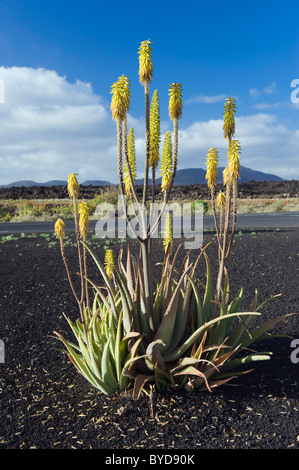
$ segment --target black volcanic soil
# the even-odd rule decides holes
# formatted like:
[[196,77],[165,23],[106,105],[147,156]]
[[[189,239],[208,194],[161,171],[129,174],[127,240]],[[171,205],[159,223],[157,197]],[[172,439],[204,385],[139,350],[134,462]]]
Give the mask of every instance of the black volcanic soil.
[[[261,182],[251,181],[244,183],[238,183],[239,198],[278,198],[299,197],[299,181],[294,180],[288,181],[267,181]],[[43,186],[36,186],[32,187],[22,187],[0,188],[0,199],[11,199],[15,200],[20,199],[61,199],[68,198],[67,189],[65,186],[53,186],[49,187]],[[199,199],[210,199],[210,194],[209,189],[206,184],[199,184],[195,185],[173,186],[171,195],[171,199],[176,201],[190,199],[198,200]],[[103,190],[115,190],[118,186],[81,186],[80,191],[80,197],[84,199],[91,199]],[[143,189],[141,185],[137,189],[137,193],[141,194]],[[157,198],[161,197],[161,191],[157,189]],[[220,190],[224,188],[220,185],[218,185]]]
[[[54,339],[53,330],[59,331],[71,340],[72,336],[63,314],[75,320],[79,315],[69,286],[57,243],[50,243],[41,235],[34,238],[21,238],[0,244],[0,276],[1,281],[0,316],[0,336],[5,346],[5,363],[0,364],[0,449],[103,449],[104,453],[110,449],[157,449],[191,449],[193,454],[198,449],[299,449],[299,364],[291,361],[291,340],[288,336],[258,344],[258,351],[273,351],[272,360],[256,364],[255,370],[214,391],[189,394],[183,391],[155,396],[153,404],[154,417],[151,416],[147,396],[135,402],[129,396],[117,394],[110,398],[101,394],[81,377],[67,358],[54,348],[62,346]],[[269,230],[253,234],[244,233],[236,238],[228,265],[232,294],[242,285],[245,289],[243,309],[247,309],[256,287],[262,300],[281,292],[283,296],[267,304],[262,312],[264,321],[286,313],[299,311],[298,279],[299,271],[298,230],[276,232]],[[299,317],[293,316],[278,324],[271,332],[299,338]],[[73,273],[77,270],[75,248],[68,246],[65,251]],[[95,251],[102,260],[104,251],[96,239],[93,245]],[[215,244],[207,252],[215,269]],[[157,246],[154,252],[160,262],[161,240],[155,240]],[[90,275],[94,280],[98,279],[96,270],[90,262]],[[214,240],[213,234],[206,234],[204,242]],[[204,268],[199,266],[199,275],[205,277]],[[120,246],[115,245],[115,254]]]

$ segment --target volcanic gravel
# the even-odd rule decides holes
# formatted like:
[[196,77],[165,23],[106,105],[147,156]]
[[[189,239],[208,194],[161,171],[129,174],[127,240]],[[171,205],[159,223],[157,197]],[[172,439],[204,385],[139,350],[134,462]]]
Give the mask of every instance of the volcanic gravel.
[[[74,339],[63,314],[75,320],[79,317],[77,307],[68,283],[58,244],[48,240],[42,234],[31,237],[20,237],[0,244],[0,335],[5,347],[5,362],[0,364],[0,449],[101,449],[105,450],[122,449],[182,450],[213,449],[299,449],[299,364],[291,360],[291,337],[299,339],[299,317],[294,315],[277,324],[270,332],[289,336],[277,338],[254,345],[258,351],[273,351],[271,360],[255,364],[253,372],[240,376],[215,391],[190,393],[179,391],[154,396],[151,408],[148,396],[133,402],[129,392],[107,397],[92,387],[76,370],[65,355],[58,351],[62,346],[52,332],[57,331],[69,339]],[[262,322],[287,313],[299,312],[298,291],[299,267],[298,230],[277,231],[268,230],[259,232],[245,232],[237,234],[227,266],[230,279],[232,295],[243,285],[244,291],[242,310],[246,311],[257,287],[260,301],[279,293],[283,295],[266,304],[263,310]],[[214,273],[217,268],[215,238],[211,233],[204,235],[204,242],[213,241],[208,250]],[[73,276],[77,271],[76,248],[71,244],[66,247],[66,253]],[[104,258],[103,241],[92,240],[92,248],[100,259]],[[155,261],[162,261],[162,240],[155,240]],[[90,259],[90,277],[101,283],[98,273]],[[198,277],[206,278],[204,266],[199,265]],[[120,243],[114,243],[115,254],[120,247]],[[183,247],[177,263],[186,253]]]
[[[259,198],[299,198],[299,180],[269,181],[251,181],[243,182],[238,183],[238,187],[239,197],[252,199]],[[19,187],[14,186],[6,188],[0,187],[0,199],[8,199],[12,200],[25,199],[63,199],[68,198],[67,185],[57,185],[55,186],[35,186],[27,187],[23,186]],[[200,184],[174,185],[171,192],[170,200],[182,200],[191,199],[195,200],[202,199],[210,199],[210,190],[206,183]],[[107,186],[80,185],[80,197],[86,199],[91,199],[103,191],[114,191],[119,187],[115,185]],[[157,200],[162,199],[162,193],[161,188],[156,187],[156,196]],[[143,186],[137,186],[136,191],[138,195],[142,195]],[[221,183],[218,189],[225,189]]]

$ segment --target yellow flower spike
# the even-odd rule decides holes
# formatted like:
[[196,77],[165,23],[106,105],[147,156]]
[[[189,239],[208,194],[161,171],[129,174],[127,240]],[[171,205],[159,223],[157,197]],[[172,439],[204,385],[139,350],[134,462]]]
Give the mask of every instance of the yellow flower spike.
[[162,184],[161,182],[162,191],[166,191],[169,187],[171,179],[172,171],[173,167],[172,156],[172,147],[171,132],[169,131],[168,130],[165,136],[162,154],[161,164],[161,168]]
[[223,183],[226,187],[227,184],[230,184],[230,181],[228,168],[227,166],[223,171]]
[[180,119],[182,115],[182,85],[179,83],[172,83],[169,88],[169,97],[170,95],[169,104],[169,115],[171,119],[171,120]]
[[206,160],[207,166],[207,170],[206,175],[207,183],[210,188],[218,183],[217,182],[217,173],[218,157],[218,153],[216,148],[212,148],[208,151],[207,158],[207,162]]
[[220,191],[217,196],[217,204],[222,212],[223,208],[224,210],[226,198],[225,194],[221,191]]
[[[132,177],[133,182],[135,182],[136,176],[136,160],[135,141],[133,128],[132,127],[129,131],[128,136],[128,159]],[[125,159],[124,164],[124,179],[126,195],[128,196],[130,194],[131,186],[129,171]]]
[[228,140],[229,141],[234,137],[235,133],[235,115],[236,109],[235,100],[232,98],[227,98],[224,107],[224,121],[223,126],[224,138]]
[[151,46],[152,44],[150,40],[146,40],[146,41],[141,42],[138,53],[139,55],[139,76],[140,82],[144,85],[152,80],[153,74],[153,68],[151,52],[152,52],[152,48]]
[[64,238],[65,236],[65,223],[59,218],[58,218],[55,224],[55,233],[57,238]]
[[229,172],[231,181],[236,181],[239,177],[240,179],[240,157],[241,149],[240,142],[237,140],[232,140],[229,145],[228,152],[228,161],[229,159],[228,168]]
[[125,101],[123,90],[123,83],[120,81],[116,81],[118,82],[113,83],[111,87],[111,92],[112,96],[111,103],[112,118],[117,121],[118,119],[123,120],[125,115],[127,103]]
[[130,90],[130,86],[129,79],[123,75],[120,77],[119,78],[118,82],[120,85],[120,87],[122,95],[124,110],[127,113],[130,107],[130,97],[131,99]]
[[166,252],[169,245],[170,243],[170,254],[172,253],[173,241],[173,232],[172,219],[172,215],[169,211],[169,213],[167,213],[165,223],[164,236],[163,243],[165,251]]
[[160,118],[159,99],[158,92],[156,89],[153,94],[151,106],[150,111],[150,149],[149,162],[149,166],[156,170],[159,160],[160,136]]
[[77,199],[79,194],[80,188],[76,177],[77,173],[71,173],[68,178],[68,193],[70,197],[70,198]]
[[114,259],[113,250],[111,249],[107,249],[105,255],[105,269],[108,276],[111,280],[113,278],[114,264]]
[[83,202],[79,204],[79,211],[78,211],[80,215],[79,222],[79,227],[80,233],[82,238],[85,239],[87,235],[89,226],[89,215],[88,204],[85,202]]

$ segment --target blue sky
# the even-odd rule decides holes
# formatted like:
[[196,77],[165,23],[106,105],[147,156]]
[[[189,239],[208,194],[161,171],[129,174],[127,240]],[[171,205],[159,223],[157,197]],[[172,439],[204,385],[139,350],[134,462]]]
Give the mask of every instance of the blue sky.
[[1,168],[0,185],[23,179],[32,179],[39,182],[55,179],[66,179],[70,172],[77,171],[80,181],[99,179],[116,182],[115,126],[110,113],[110,86],[122,73],[130,78],[132,94],[129,123],[135,131],[140,177],[143,170],[143,145],[144,123],[143,89],[138,80],[138,49],[141,41],[149,39],[153,42],[154,79],[151,85],[151,93],[158,88],[161,110],[162,133],[171,128],[168,116],[168,87],[173,81],[182,83],[184,106],[180,127],[179,168],[204,167],[208,149],[215,146],[219,149],[221,166],[226,162],[226,144],[222,136],[221,123],[224,101],[227,96],[235,97],[237,104],[237,125],[236,136],[242,145],[242,165],[275,174],[287,179],[299,179],[299,105],[291,102],[291,82],[299,77],[299,30],[298,25],[299,1],[265,0],[246,2],[232,0],[208,2],[199,0],[195,2],[122,2],[51,0],[0,0],[0,77],[5,87],[5,103],[0,103],[0,160]]

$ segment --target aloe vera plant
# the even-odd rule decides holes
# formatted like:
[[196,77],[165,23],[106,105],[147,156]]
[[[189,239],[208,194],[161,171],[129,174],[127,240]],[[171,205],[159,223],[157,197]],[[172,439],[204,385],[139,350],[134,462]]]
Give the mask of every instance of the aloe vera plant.
[[[134,202],[142,231],[137,237],[140,249],[133,255],[129,241],[125,260],[122,248],[115,262],[113,250],[106,250],[104,265],[86,245],[86,229],[88,225],[87,205],[78,206],[79,186],[74,173],[68,177],[69,196],[73,199],[81,283],[81,292],[77,293],[72,283],[63,247],[64,229],[63,222],[58,220],[55,227],[72,290],[79,306],[80,316],[76,323],[67,319],[77,343],[70,342],[56,332],[73,364],[90,383],[107,395],[130,387],[136,400],[149,385],[160,392],[166,389],[211,390],[248,371],[241,368],[251,362],[271,359],[268,352],[247,353],[248,347],[262,338],[269,328],[285,317],[281,317],[250,330],[250,322],[261,314],[256,294],[249,311],[241,311],[243,288],[231,299],[228,273],[225,265],[233,242],[237,213],[237,181],[239,177],[241,145],[235,138],[235,102],[231,97],[225,101],[223,131],[228,143],[228,161],[224,176],[225,191],[216,195],[218,155],[217,148],[211,148],[207,156],[207,183],[210,188],[217,240],[219,268],[214,280],[208,253],[209,245],[200,249],[196,260],[192,262],[188,251],[177,267],[178,259],[182,251],[182,244],[173,252],[172,219],[167,217],[163,241],[164,251],[161,277],[157,280],[154,276],[152,256],[152,235],[159,225],[175,179],[178,159],[178,124],[182,114],[182,87],[180,83],[172,83],[169,87],[169,114],[174,130],[166,132],[160,161],[160,147],[161,141],[158,93],[156,89],[150,101],[150,83],[153,78],[152,43],[144,40],[139,47],[139,77],[145,93],[145,167],[143,191],[140,199],[136,189],[136,160],[133,129],[127,130],[127,115],[130,105],[130,80],[123,75],[111,87],[111,111],[117,130],[117,158],[120,193],[125,207],[127,198]],[[163,197],[162,210],[155,221],[151,212],[147,215],[146,204],[155,201],[155,177],[160,164]],[[100,271],[103,285],[98,287],[88,276],[86,258],[88,254]],[[198,267],[201,259],[206,269],[204,279],[198,277]],[[150,170],[152,174],[152,190],[150,195],[148,183]],[[216,212],[216,203],[220,210],[219,217]],[[94,300],[88,301],[92,290]],[[125,211],[129,225],[130,218]]]

